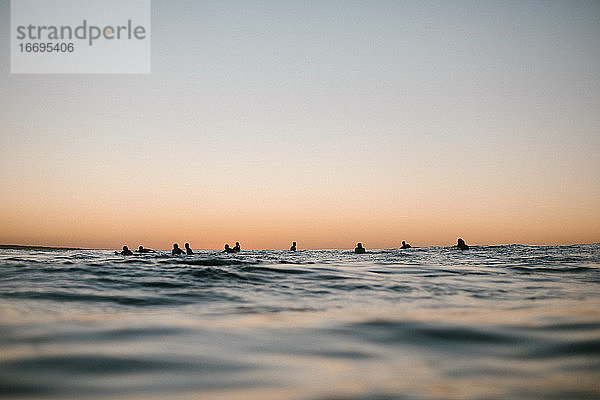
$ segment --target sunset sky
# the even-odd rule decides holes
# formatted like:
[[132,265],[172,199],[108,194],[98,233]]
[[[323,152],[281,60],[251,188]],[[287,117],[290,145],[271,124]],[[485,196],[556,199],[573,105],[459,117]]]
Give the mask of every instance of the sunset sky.
[[138,247],[169,248],[173,242],[190,242],[193,248],[217,248],[239,240],[244,248],[286,248],[295,240],[300,248],[352,248],[359,240],[368,248],[395,248],[403,239],[416,246],[451,245],[461,236],[470,244],[539,244],[600,242],[600,2],[596,1],[278,1],[252,2],[152,1],[152,73],[144,75],[28,75],[10,74],[9,45],[10,14],[8,0],[0,0],[0,239],[0,243],[103,248]]

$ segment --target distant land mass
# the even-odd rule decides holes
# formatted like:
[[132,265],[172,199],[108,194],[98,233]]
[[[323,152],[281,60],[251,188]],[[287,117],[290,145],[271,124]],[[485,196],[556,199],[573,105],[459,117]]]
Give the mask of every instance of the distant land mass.
[[44,250],[51,251],[74,250],[86,250],[88,249],[81,248],[61,247],[39,246],[17,245],[6,245],[0,244],[0,249],[21,250]]

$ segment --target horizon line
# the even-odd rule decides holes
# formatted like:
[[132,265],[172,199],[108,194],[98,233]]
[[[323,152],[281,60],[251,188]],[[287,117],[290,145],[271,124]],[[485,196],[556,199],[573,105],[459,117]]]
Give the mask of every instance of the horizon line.
[[[84,250],[107,250],[105,251],[119,250],[114,248],[104,248],[67,247],[59,246],[37,245],[7,244],[0,244],[0,250]],[[553,244],[537,244],[515,243],[493,244],[468,244],[472,247],[485,246],[509,246],[513,245],[530,246],[537,246],[541,247],[548,246],[562,246],[585,245],[595,245],[600,244],[600,242],[593,242],[589,243],[575,243]],[[428,246],[413,246],[410,248],[445,248],[454,247],[455,245],[432,245]],[[352,247],[346,248],[301,248],[297,250],[345,250],[352,249]],[[285,248],[246,248],[245,250],[255,251],[268,250],[288,250]],[[393,250],[400,249],[400,247],[394,248],[386,248],[370,247],[367,249],[376,250]],[[192,250],[208,250],[221,251],[224,249],[216,248],[192,248]],[[168,248],[169,249],[152,249],[156,251],[169,251],[172,249]]]

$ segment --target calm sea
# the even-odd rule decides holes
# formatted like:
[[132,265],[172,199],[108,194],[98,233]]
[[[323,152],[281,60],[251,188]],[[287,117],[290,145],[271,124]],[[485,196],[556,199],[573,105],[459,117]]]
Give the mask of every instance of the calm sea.
[[371,250],[369,254],[355,255],[348,251],[244,251],[236,255],[203,250],[192,256],[173,257],[166,253],[124,257],[108,251],[60,251],[0,250],[0,398],[46,399],[535,399],[600,398],[600,244],[552,247],[515,245],[501,246],[476,246],[465,252],[444,248],[415,248],[407,250]]

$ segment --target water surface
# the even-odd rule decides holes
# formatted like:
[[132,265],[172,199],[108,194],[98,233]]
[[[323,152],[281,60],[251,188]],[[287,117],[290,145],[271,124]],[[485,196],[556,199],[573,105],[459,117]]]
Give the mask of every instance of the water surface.
[[53,399],[97,398],[216,399],[529,399],[600,398],[600,244],[552,247],[515,245],[503,246],[478,246],[463,252],[445,248],[429,248],[401,250],[372,250],[363,256],[346,251],[244,251],[235,255],[203,250],[192,256],[174,257],[166,253],[124,257],[105,251],[0,250],[0,395],[5,398]]

